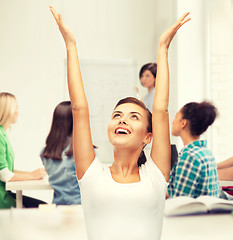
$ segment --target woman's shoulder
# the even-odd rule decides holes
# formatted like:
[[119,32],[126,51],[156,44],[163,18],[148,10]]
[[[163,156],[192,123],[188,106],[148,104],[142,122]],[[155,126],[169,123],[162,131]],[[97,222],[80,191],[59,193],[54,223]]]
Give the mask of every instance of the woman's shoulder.
[[97,176],[98,174],[98,176],[103,175],[106,173],[109,166],[108,164],[102,162],[97,155],[96,155],[93,161],[89,167],[86,171],[83,176],[79,181],[80,182],[87,181],[85,180],[90,179]]
[[161,179],[159,180],[164,180],[166,183],[166,181],[162,173],[155,163],[150,156],[148,158],[147,156],[147,161],[143,164],[142,164],[140,168],[142,172],[143,173],[147,175],[147,176],[151,176]]

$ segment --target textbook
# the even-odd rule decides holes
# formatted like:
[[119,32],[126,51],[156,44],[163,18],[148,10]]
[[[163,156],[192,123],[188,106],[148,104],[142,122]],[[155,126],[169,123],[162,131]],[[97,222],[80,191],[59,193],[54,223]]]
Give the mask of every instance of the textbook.
[[226,200],[211,196],[200,196],[196,199],[188,196],[180,196],[175,198],[167,199],[167,201],[166,199],[164,212],[165,216],[169,216],[190,215],[199,214],[212,213],[224,213],[233,211],[233,201],[231,200]]

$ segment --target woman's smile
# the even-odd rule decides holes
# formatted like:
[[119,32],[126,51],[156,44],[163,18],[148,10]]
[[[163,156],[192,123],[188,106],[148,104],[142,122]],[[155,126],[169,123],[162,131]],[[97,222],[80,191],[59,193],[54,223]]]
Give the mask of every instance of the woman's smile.
[[131,131],[126,128],[118,127],[117,127],[115,131],[115,134],[118,135],[126,135],[131,134]]

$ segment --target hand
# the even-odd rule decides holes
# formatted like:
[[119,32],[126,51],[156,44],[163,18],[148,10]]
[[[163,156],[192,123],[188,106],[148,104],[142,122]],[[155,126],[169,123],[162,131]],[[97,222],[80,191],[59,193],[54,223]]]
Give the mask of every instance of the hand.
[[32,173],[32,178],[35,180],[41,179],[45,177],[47,174],[45,170],[45,168],[39,168],[37,169],[30,173]]
[[182,17],[177,20],[175,24],[166,30],[160,37],[159,41],[159,45],[160,47],[164,47],[168,49],[171,42],[176,33],[182,25],[183,25],[187,22],[191,20],[191,18],[185,18],[191,13],[187,12],[182,16]]
[[74,36],[72,32],[64,25],[61,14],[56,11],[52,6],[49,6],[50,10],[53,15],[56,22],[62,35],[64,40],[67,47],[70,45],[76,44],[76,41]]

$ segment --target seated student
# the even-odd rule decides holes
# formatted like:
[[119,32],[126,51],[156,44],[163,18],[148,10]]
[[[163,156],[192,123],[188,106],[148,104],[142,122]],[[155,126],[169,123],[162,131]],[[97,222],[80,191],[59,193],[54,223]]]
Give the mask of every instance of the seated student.
[[169,180],[168,193],[170,197],[173,197],[185,195],[196,198],[200,195],[204,195],[219,196],[219,186],[216,163],[214,158],[207,146],[207,141],[203,140],[200,140],[200,135],[206,131],[208,127],[214,122],[217,114],[217,109],[210,102],[205,101],[200,103],[191,102],[182,107],[180,111],[177,113],[173,122],[172,131],[172,136],[180,136],[184,144],[184,147],[179,154],[178,159],[171,172]]
[[217,164],[217,168],[219,180],[232,180],[233,182],[233,157],[230,158],[224,161],[220,162]]
[[77,180],[75,167],[73,153],[72,134],[73,128],[72,109],[70,101],[65,101],[58,104],[54,111],[52,123],[50,131],[46,140],[46,145],[41,154],[41,158],[44,165],[49,176],[49,184],[53,187],[54,191],[53,202],[58,205],[66,205],[81,204],[80,188]]
[[[0,92],[0,208],[10,208],[16,206],[16,195],[10,191],[5,191],[5,186],[6,182],[10,181],[31,180],[41,179],[47,174],[43,168],[36,169],[35,171],[31,172],[18,171],[14,169],[14,153],[6,132],[12,124],[17,123],[18,113],[18,105],[15,97],[13,94],[5,92]],[[45,202],[39,200],[24,196],[23,197],[23,206],[32,208],[33,207],[38,207],[38,205]]]

